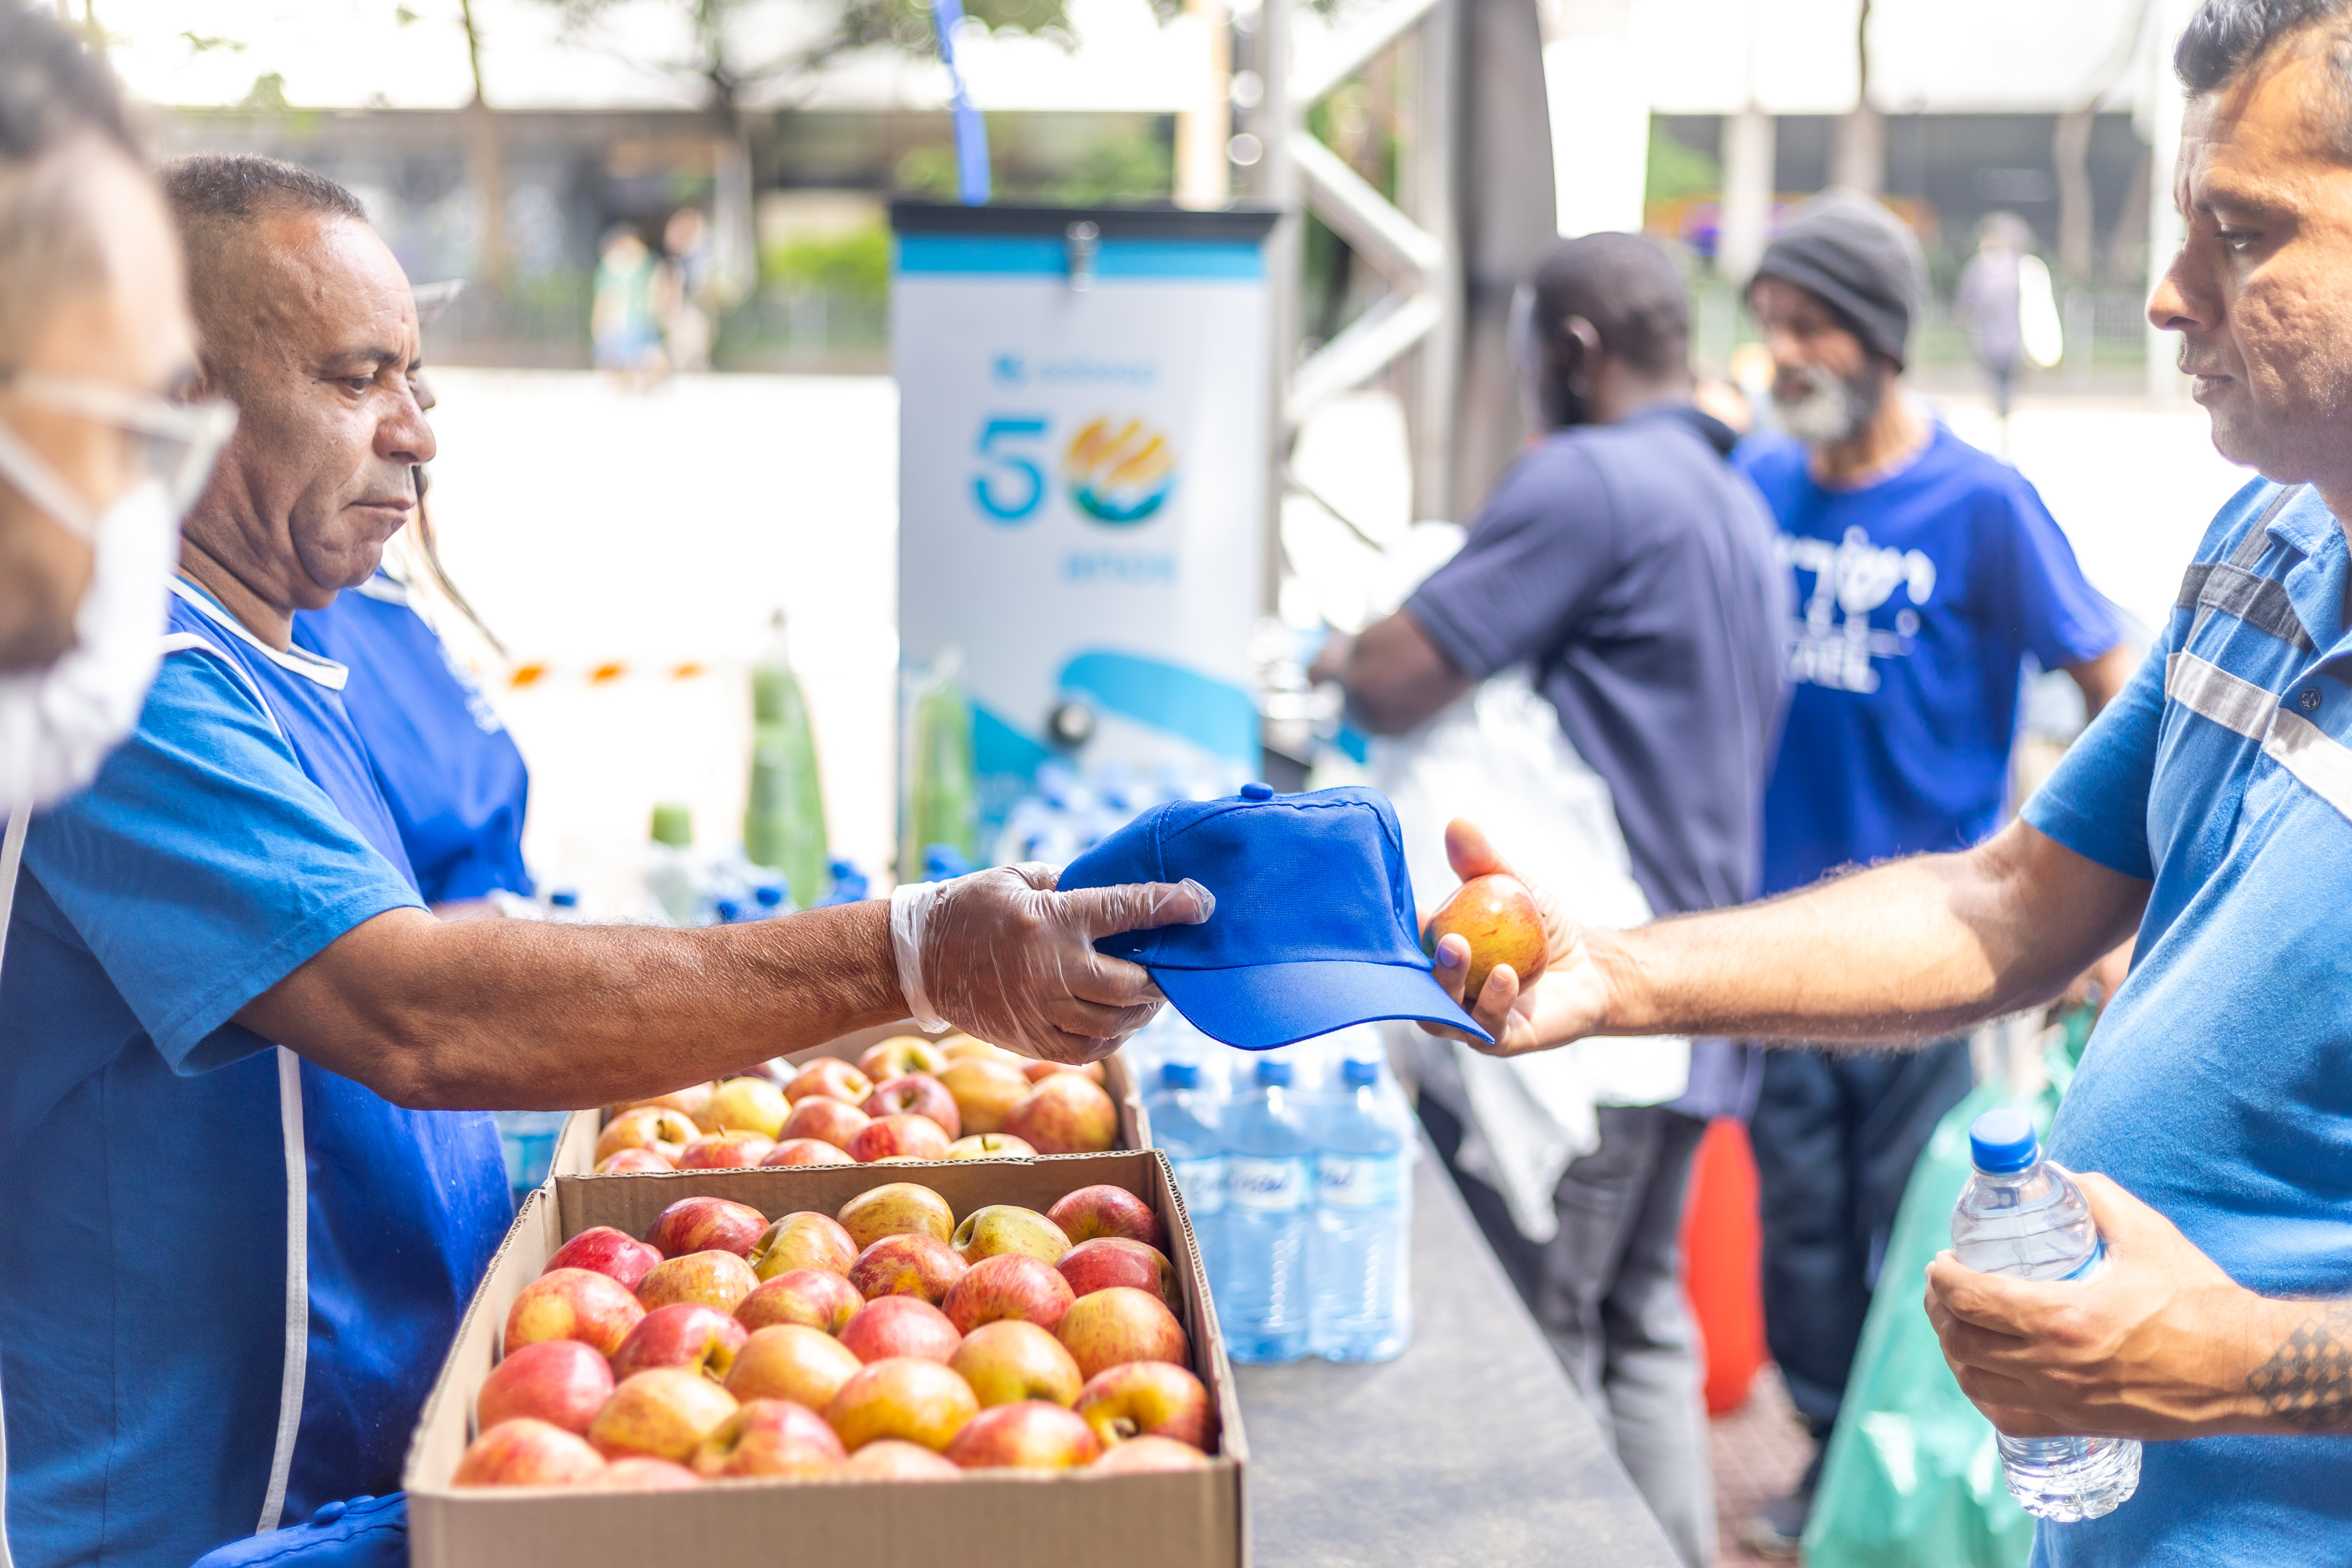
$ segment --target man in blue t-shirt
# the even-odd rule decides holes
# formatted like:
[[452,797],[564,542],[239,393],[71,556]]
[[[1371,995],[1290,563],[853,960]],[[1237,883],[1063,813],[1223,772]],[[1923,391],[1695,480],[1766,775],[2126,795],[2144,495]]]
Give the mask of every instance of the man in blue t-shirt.
[[[1773,408],[1787,434],[1754,437],[1736,456],[1778,518],[1780,554],[1795,574],[1796,609],[1785,637],[1791,707],[1765,799],[1764,893],[1806,886],[1836,868],[1975,844],[1995,830],[2003,811],[2023,659],[2072,674],[2095,714],[2130,674],[2115,616],[2082,576],[2068,543],[2029,482],[1915,408],[1901,383],[1919,265],[1910,233],[1876,204],[1836,194],[1802,208],[1764,254],[1748,297],[1774,362]],[[1885,1246],[1910,1173],[1935,1124],[1973,1085],[1967,1039],[1956,1036],[1899,1058],[1788,1049],[1769,1054],[1750,1129],[1761,1183],[1766,1336],[1795,1404],[1819,1443],[1833,1426]],[[1817,1475],[1820,1451],[1797,1489],[1741,1525],[1749,1544],[1772,1555],[1793,1555]]]
[[[1429,577],[1401,609],[1328,658],[1359,720],[1381,734],[1411,729],[1487,675],[1527,663],[1576,752],[1609,784],[1634,878],[1659,915],[1711,909],[1753,897],[1758,866],[1758,799],[1782,702],[1776,642],[1788,604],[1763,506],[1726,461],[1733,433],[1692,405],[1685,288],[1664,252],[1642,237],[1599,233],[1559,245],[1535,276],[1526,355],[1543,436],[1499,480],[1457,556]],[[1719,1039],[1693,1042],[1689,1091],[1671,1104],[1602,1104],[1599,1148],[1569,1165],[1554,1193],[1557,1235],[1540,1245],[1520,1236],[1498,1194],[1473,1175],[1457,1172],[1470,1204],[1682,1559],[1693,1568],[1713,1562],[1716,1531],[1691,1329],[1681,1296],[1678,1237],[1686,1177],[1708,1117],[1738,1110],[1750,1053]],[[1464,1110],[1433,1083],[1422,1106],[1441,1150],[1453,1158]]]
[[[2221,454],[2263,474],[2215,516],[2150,656],[2011,822],[1972,849],[1915,855],[1752,906],[1615,933],[1561,926],[1543,977],[1523,991],[1498,968],[1471,1009],[1504,1055],[1542,1049],[1591,1035],[1638,1037],[1696,1028],[1897,1048],[2050,999],[2116,942],[2137,932],[2130,973],[2104,1013],[2052,1128],[2048,1153],[2079,1176],[2105,1248],[2103,1266],[2080,1279],[2032,1280],[1974,1271],[1944,1252],[1927,1269],[1927,1308],[1960,1387],[2002,1432],[2020,1436],[2105,1436],[2144,1443],[2137,1492],[2102,1518],[2036,1528],[2036,1568],[2255,1568],[2352,1560],[2352,952],[2343,930],[2352,901],[2352,120],[2340,89],[2352,3],[2204,0],[2173,55],[2189,98],[2174,187],[2186,221],[2183,245],[2150,297],[2150,321],[2181,336],[2181,358]],[[1508,868],[1490,845],[1465,830],[1451,847],[1460,876]],[[1458,994],[1474,954],[1449,936],[1435,968]],[[1891,1463],[1907,1462],[1900,1432],[1862,1434]],[[1946,1513],[1924,1523],[1942,1544],[1964,1528]],[[1973,1467],[1965,1479],[1983,1498],[1999,1482]]]

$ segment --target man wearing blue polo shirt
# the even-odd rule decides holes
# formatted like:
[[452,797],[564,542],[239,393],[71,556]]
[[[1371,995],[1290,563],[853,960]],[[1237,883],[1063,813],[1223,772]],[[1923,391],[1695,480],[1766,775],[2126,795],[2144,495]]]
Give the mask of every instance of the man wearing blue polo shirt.
[[[2032,1282],[1975,1273],[1945,1253],[1928,1269],[1927,1306],[1960,1384],[2001,1429],[2019,1435],[2113,1434],[2147,1442],[2137,1495],[2102,1520],[2038,1529],[2033,1557],[2052,1568],[2345,1563],[2352,1552],[2352,1081],[2344,1055],[2352,1023],[2352,632],[2346,604],[2352,563],[2352,114],[2342,88],[2352,48],[2352,0],[2205,0],[2179,41],[2174,61],[2191,99],[2174,182],[2187,238],[2148,307],[2156,324],[2177,332],[2220,451],[2264,475],[2222,510],[2200,549],[2156,650],[2014,823],[1976,849],[1903,859],[1754,907],[1615,933],[1557,928],[1551,969],[1527,989],[1498,971],[1472,1009],[1510,1053],[1596,1034],[1722,1030],[1860,1044],[1916,1042],[2056,994],[2089,961],[2136,930],[2134,967],[2095,1031],[2053,1131],[2051,1152],[2082,1177],[2108,1249],[2107,1266],[2084,1282]],[[1454,832],[1455,868],[1474,876],[1499,861],[1466,826]],[[1468,948],[1448,937],[1439,967],[1459,987]]]
[[[1922,264],[1912,234],[1879,204],[1835,192],[1801,207],[1763,255],[1748,299],[1774,362],[1773,412],[1785,431],[1748,440],[1735,458],[1771,505],[1797,594],[1785,643],[1793,696],[1764,804],[1763,893],[1807,886],[1834,868],[1979,843],[1998,826],[2005,805],[2023,659],[2072,675],[2094,715],[2124,686],[2133,665],[2112,613],[2082,575],[2067,541],[2025,479],[1917,409],[1902,381]],[[1747,1542],[1770,1557],[1794,1557],[1885,1248],[1911,1172],[1937,1123],[1973,1086],[1969,1041],[1958,1035],[1899,1056],[1795,1049],[1769,1053],[1749,1125],[1761,1186],[1763,1300],[1768,1344],[1818,1448],[1797,1488],[1739,1525]]]
[[412,470],[435,453],[416,397],[417,322],[406,279],[347,191],[304,171],[260,158],[198,158],[173,166],[165,185],[186,249],[206,386],[240,405],[239,429],[187,523],[162,668],[136,731],[85,791],[32,820],[0,981],[0,1382],[5,1393],[7,1546],[26,1568],[88,1563],[182,1568],[212,1548],[358,1494],[394,1490],[414,1417],[511,1210],[488,1107],[567,1109],[654,1094],[911,1013],[1064,1060],[1107,1054],[1155,1005],[1146,972],[1096,953],[1093,937],[1209,910],[1198,889],[1126,887],[1059,895],[1047,868],[1003,868],[870,902],[705,932],[436,920],[425,911],[370,756],[340,701],[344,668],[291,644],[291,616],[367,577],[413,506]]

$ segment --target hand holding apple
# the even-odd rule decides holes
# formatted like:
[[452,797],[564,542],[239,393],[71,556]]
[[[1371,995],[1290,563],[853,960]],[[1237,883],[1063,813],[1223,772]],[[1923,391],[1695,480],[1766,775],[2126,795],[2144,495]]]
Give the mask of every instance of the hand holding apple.
[[1423,951],[1434,956],[1438,942],[1449,935],[1458,935],[1469,943],[1471,953],[1465,986],[1467,995],[1476,997],[1497,963],[1510,966],[1523,987],[1538,979],[1549,963],[1549,942],[1541,910],[1526,885],[1514,876],[1498,872],[1475,877],[1464,882],[1430,919],[1423,930]]

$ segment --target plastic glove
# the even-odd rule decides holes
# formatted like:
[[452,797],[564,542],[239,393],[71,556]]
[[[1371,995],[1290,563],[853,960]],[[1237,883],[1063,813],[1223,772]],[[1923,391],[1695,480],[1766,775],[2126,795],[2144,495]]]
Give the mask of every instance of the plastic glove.
[[1096,952],[1095,940],[1122,931],[1205,921],[1214,910],[1214,896],[1198,882],[1135,884],[1058,893],[1058,870],[1041,863],[991,869],[945,882],[899,886],[892,895],[891,932],[899,981],[916,1022],[927,1030],[952,1026],[1032,1058],[1076,1065],[1105,1058],[1153,1016],[1164,999],[1144,968]]

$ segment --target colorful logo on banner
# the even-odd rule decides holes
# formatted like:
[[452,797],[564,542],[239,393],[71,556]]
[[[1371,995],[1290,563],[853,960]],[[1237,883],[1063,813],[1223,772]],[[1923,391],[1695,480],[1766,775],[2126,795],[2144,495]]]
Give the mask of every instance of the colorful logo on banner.
[[1065,478],[1072,501],[1085,516],[1108,526],[1133,526],[1146,521],[1161,508],[1175,485],[1176,457],[1166,435],[1137,419],[1119,420],[1107,416],[1086,425],[1070,442],[1064,458]]

